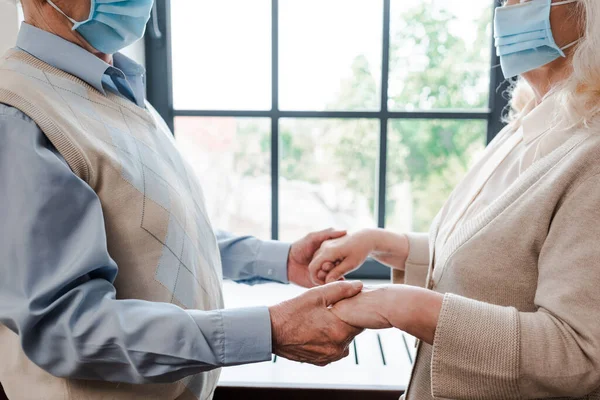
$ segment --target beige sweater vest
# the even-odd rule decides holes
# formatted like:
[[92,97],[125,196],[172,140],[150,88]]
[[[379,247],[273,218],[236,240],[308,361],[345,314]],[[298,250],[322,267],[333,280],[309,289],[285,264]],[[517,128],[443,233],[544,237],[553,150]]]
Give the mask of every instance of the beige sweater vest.
[[481,213],[469,219],[451,235],[446,244],[438,248],[434,245],[440,224],[447,216],[443,207],[428,235],[409,235],[411,249],[405,273],[394,273],[395,282],[423,286],[445,295],[433,346],[419,342],[412,378],[405,396],[406,400],[451,399],[600,399],[600,133],[584,128],[563,133],[570,136],[564,144],[531,166],[500,197]]
[[[44,63],[22,51],[10,50],[0,61],[0,102],[16,107],[33,119],[65,159],[74,173],[87,183],[98,194],[103,209],[109,252],[120,269],[115,283],[118,298],[172,303],[185,308],[210,310],[223,308],[221,288],[221,262],[217,243],[205,207],[201,188],[194,174],[176,150],[173,138],[166,124],[149,105],[144,109],[113,94],[104,95],[79,79]],[[55,378],[30,362],[21,349],[17,335],[0,325],[0,380],[11,399],[161,400],[170,399],[211,399],[219,376],[219,370],[203,373],[172,384],[134,385]]]

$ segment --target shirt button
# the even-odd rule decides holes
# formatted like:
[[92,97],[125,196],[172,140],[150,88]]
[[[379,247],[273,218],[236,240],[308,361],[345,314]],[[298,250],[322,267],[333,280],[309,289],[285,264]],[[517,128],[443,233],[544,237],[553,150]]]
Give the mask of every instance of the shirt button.
[[268,271],[268,275],[271,276],[273,275],[273,269],[269,269]]

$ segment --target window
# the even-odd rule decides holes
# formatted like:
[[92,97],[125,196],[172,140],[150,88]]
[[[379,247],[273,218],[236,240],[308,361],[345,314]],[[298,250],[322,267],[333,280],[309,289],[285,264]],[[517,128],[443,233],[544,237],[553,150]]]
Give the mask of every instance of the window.
[[[173,129],[179,147],[192,162],[203,183],[214,225],[236,233],[292,241],[313,230],[332,226],[351,230],[379,226],[401,231],[424,231],[474,158],[502,127],[500,115],[506,103],[498,88],[503,81],[492,43],[492,15],[498,1],[426,0],[199,0],[191,2],[158,0],[146,40],[149,99]],[[357,278],[382,278],[390,275],[388,270],[370,261],[358,273]]]

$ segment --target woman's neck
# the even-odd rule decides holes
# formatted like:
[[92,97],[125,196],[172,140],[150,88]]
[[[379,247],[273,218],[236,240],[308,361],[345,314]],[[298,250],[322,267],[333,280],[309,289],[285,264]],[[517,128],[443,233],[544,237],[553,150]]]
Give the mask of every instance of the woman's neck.
[[572,52],[565,57],[562,57],[545,66],[523,74],[523,76],[527,81],[533,90],[538,104],[554,89],[570,77],[573,71],[572,66]]

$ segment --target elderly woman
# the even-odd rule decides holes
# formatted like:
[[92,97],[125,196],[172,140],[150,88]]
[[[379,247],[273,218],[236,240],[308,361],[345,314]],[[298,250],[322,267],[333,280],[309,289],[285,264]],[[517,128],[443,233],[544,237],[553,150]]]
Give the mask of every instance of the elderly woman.
[[346,233],[329,231],[312,234],[292,245],[218,233],[216,238],[205,209],[200,183],[174,146],[171,131],[144,98],[144,68],[116,52],[142,37],[153,0],[23,0],[25,20],[16,47],[0,58],[0,335],[0,382],[10,399],[103,399],[124,400],[211,399],[216,386],[220,367],[269,360],[273,352],[287,358],[322,365],[345,356],[351,339],[361,330],[342,322],[327,306],[358,293],[363,284],[342,282],[313,290],[296,299],[276,306],[223,310],[221,276],[242,281],[270,280],[311,286],[307,265],[323,241]]
[[452,194],[432,224],[429,234],[399,234],[382,230],[365,230],[325,244],[310,266],[314,281],[334,281],[359,265],[370,255],[392,268],[396,282],[405,284],[368,291],[336,305],[333,310],[345,321],[357,327],[378,328],[397,327],[420,339],[411,381],[405,395],[407,400],[443,399],[534,399],[551,398],[600,399],[600,118],[600,0],[559,1],[543,0],[522,1],[510,0],[496,11],[495,27],[497,47],[505,77],[521,76],[513,93],[511,122],[498,136]]

